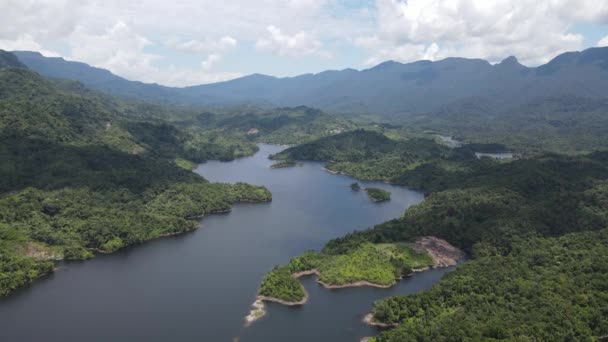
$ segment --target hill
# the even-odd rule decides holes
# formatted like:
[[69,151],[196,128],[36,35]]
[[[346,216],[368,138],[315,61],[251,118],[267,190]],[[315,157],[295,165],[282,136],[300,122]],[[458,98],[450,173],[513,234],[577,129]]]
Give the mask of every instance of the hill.
[[[605,294],[608,221],[608,153],[602,152],[573,156],[545,154],[505,161],[475,158],[467,146],[451,149],[433,146],[434,141],[394,141],[374,132],[354,131],[287,149],[276,156],[329,161],[328,168],[362,178],[373,177],[426,190],[426,201],[408,209],[402,217],[329,241],[320,254],[345,261],[348,272],[371,280],[382,268],[370,262],[362,266],[357,257],[362,249],[369,250],[396,243],[412,243],[422,236],[438,237],[465,251],[469,258],[430,290],[410,295],[393,296],[376,302],[372,309],[372,321],[387,326],[373,341],[554,340],[595,340],[608,334],[605,309],[608,303]],[[291,274],[319,266],[309,252],[293,258],[287,265],[274,268],[263,280],[260,290],[292,300],[305,296]],[[419,151],[418,158],[412,158],[412,151]],[[424,143],[425,148],[408,145]]]
[[0,69],[5,68],[26,68],[24,64],[21,63],[17,57],[13,54],[9,52],[3,51],[5,50],[0,50]]
[[143,105],[110,98],[88,90],[78,83],[50,81],[29,70],[20,67],[0,69],[0,208],[0,297],[53,270],[53,261],[59,259],[82,259],[93,257],[94,253],[108,253],[152,239],[195,229],[198,217],[215,212],[229,210],[232,203],[240,201],[269,201],[272,195],[264,188],[241,183],[232,185],[211,183],[191,171],[180,168],[180,160],[187,159],[198,162],[213,158],[233,159],[241,154],[252,154],[256,148],[252,143],[229,136],[211,140],[206,132],[188,131],[156,118],[168,108]]

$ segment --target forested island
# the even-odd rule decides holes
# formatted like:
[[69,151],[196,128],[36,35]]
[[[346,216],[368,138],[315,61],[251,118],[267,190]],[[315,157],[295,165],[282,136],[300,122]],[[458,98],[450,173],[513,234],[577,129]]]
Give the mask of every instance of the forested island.
[[411,274],[413,270],[431,266],[434,262],[425,251],[418,251],[411,246],[403,244],[374,244],[370,243],[360,245],[348,250],[334,250],[327,248],[319,253],[311,251],[292,259],[287,265],[275,268],[265,277],[260,288],[260,295],[267,298],[273,298],[292,303],[300,303],[305,300],[305,293],[303,288],[297,280],[300,276],[314,273],[318,275],[318,282],[324,286],[330,288],[347,287],[368,284],[372,286],[385,287],[394,285],[396,280]]
[[274,168],[285,168],[292,167],[297,165],[297,163],[295,160],[289,159],[284,159],[275,162],[269,167]]
[[381,202],[390,200],[391,196],[391,192],[382,189],[376,188],[369,188],[369,187],[364,190],[367,192],[369,198],[374,202]]

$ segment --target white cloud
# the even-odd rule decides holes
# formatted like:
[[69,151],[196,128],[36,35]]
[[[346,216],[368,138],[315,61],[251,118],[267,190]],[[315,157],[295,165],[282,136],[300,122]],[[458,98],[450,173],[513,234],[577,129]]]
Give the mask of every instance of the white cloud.
[[322,44],[313,34],[303,31],[298,32],[292,35],[285,34],[278,28],[272,25],[267,27],[269,37],[257,41],[256,46],[257,50],[271,52],[281,56],[300,57],[310,55],[314,55],[325,58],[330,57],[330,54],[322,49]]
[[83,7],[90,1],[86,0],[82,1],[56,0],[52,1],[30,0],[1,0],[0,6],[0,39],[14,39],[26,35],[36,38],[61,38],[72,31],[80,19]]
[[288,2],[288,6],[292,9],[298,11],[315,11],[321,8],[329,2],[328,0],[289,0]]
[[373,54],[366,63],[373,63],[387,58],[406,62],[422,58],[439,59],[451,56],[458,56],[474,58],[484,58],[494,62],[510,55],[515,55],[526,64],[535,65],[543,63],[561,52],[580,49],[583,45],[584,37],[570,32],[571,24],[577,20],[603,22],[608,21],[608,2],[600,2],[593,0],[492,0],[377,0],[377,27],[374,36],[361,38],[356,41],[359,46],[365,46],[365,42],[375,40],[375,46],[369,51]]
[[[167,68],[160,68],[155,65],[156,61],[163,59],[163,57],[146,51],[146,47],[153,44],[150,40],[134,31],[132,27],[123,22],[119,22],[100,33],[93,33],[85,31],[83,27],[78,27],[69,37],[68,41],[71,48],[71,54],[70,59],[80,61],[109,70],[128,79],[158,83],[173,86],[183,86],[222,81],[242,76],[240,73],[220,72],[211,72],[213,66],[222,59],[219,54],[210,54],[207,59],[201,62],[199,69],[179,68],[172,65]],[[233,44],[227,39],[221,39],[218,43]]]
[[191,53],[195,53],[224,52],[232,49],[236,47],[238,43],[236,39],[230,36],[224,36],[217,40],[208,40],[204,41],[198,40],[189,40],[181,43],[174,40],[170,40],[166,45],[171,48],[179,51]]
[[608,47],[608,36],[607,36],[603,38],[599,41],[598,40],[597,47]]
[[207,59],[201,62],[201,66],[203,69],[204,70],[211,70],[214,65],[215,64],[220,61],[222,57],[220,55],[214,54],[212,54],[208,56]]
[[179,86],[187,86],[219,82],[233,79],[244,76],[242,73],[235,72],[210,71],[205,69],[202,61],[200,69],[189,69],[179,68],[173,65],[172,65],[165,69],[158,69],[155,74],[155,81],[164,85],[181,87]]
[[[451,56],[482,58],[495,62],[514,54],[523,62],[530,65],[542,63],[564,51],[584,48],[584,36],[572,33],[575,23],[608,24],[608,0],[375,0],[371,1],[349,0],[262,0],[256,1],[234,0],[181,0],[177,2],[150,0],[2,0],[0,6],[0,48],[36,50],[48,55],[64,52],[64,57],[107,68],[126,78],[162,83],[190,84],[196,80],[220,80],[239,74],[215,70],[235,61],[227,55],[236,51],[254,54],[248,48],[254,44],[258,50],[286,57],[331,57],[329,49],[345,61],[350,61],[351,43],[368,53],[366,64],[375,64],[388,59],[407,61],[422,59],[436,60]],[[252,63],[233,66],[237,70],[255,71],[267,66],[264,59],[244,57]],[[292,73],[319,71],[294,69],[311,63],[296,63]],[[175,53],[176,51],[200,56],[198,64],[195,58]],[[171,63],[182,66],[181,62],[192,63],[191,67],[170,67]],[[184,78],[184,82],[180,83],[174,74]]]
[[23,34],[14,39],[10,40],[0,39],[0,49],[8,51],[37,51],[45,56],[50,57],[57,57],[60,55],[58,53],[50,50],[45,49],[39,44],[38,44],[30,34]]
[[115,73],[130,79],[145,80],[149,80],[155,69],[152,64],[156,60],[160,59],[160,56],[145,52],[145,47],[152,44],[148,39],[135,32],[130,26],[123,22],[118,22],[108,29],[100,33],[93,33],[86,31],[83,27],[79,26],[68,38],[68,43],[71,49],[70,59],[84,62],[99,67],[107,69]]

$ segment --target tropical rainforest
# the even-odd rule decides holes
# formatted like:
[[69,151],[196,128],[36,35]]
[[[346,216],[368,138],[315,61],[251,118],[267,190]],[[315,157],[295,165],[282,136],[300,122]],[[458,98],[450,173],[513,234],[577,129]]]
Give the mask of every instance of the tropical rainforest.
[[[53,271],[55,259],[88,259],[99,253],[109,253],[156,238],[196,229],[199,216],[230,210],[233,202],[269,202],[273,196],[261,185],[211,183],[191,171],[200,163],[210,160],[230,160],[256,153],[258,143],[293,145],[272,157],[279,166],[293,165],[297,160],[325,161],[327,169],[360,179],[379,180],[423,190],[427,199],[393,220],[329,241],[321,251],[309,251],[270,271],[263,280],[258,294],[291,302],[301,302],[307,295],[295,275],[315,271],[322,283],[335,287],[363,281],[387,287],[416,268],[431,265],[431,258],[411,247],[417,236],[437,236],[464,250],[469,258],[427,292],[381,299],[370,308],[374,321],[390,325],[374,341],[478,341],[601,340],[608,336],[608,172],[606,97],[602,94],[566,81],[580,76],[595,80],[598,90],[605,84],[606,49],[592,49],[579,53],[565,54],[538,68],[525,68],[512,58],[494,66],[479,60],[449,60],[406,64],[387,62],[365,72],[351,71],[282,80],[255,75],[222,85],[174,89],[131,82],[86,66],[22,53],[26,66],[13,54],[0,51],[0,291],[1,297]],[[222,93],[223,87],[235,93],[244,85],[265,92],[270,81],[280,95],[277,102],[291,104],[298,96],[347,115],[337,117],[309,107],[282,108],[254,107],[243,97],[232,107],[188,107],[162,103],[197,104]],[[514,160],[479,159],[474,152],[492,152],[517,151]],[[463,88],[451,86],[452,72],[465,68],[477,79],[458,79]],[[433,138],[438,133],[454,135],[466,143],[450,147]],[[309,78],[320,82],[306,94],[294,94]],[[449,94],[436,107],[437,91],[447,91],[445,85],[463,94]],[[96,91],[74,81],[42,77],[27,67],[52,77],[79,78]],[[389,80],[396,86],[377,89],[375,79]],[[385,199],[391,195],[367,188],[369,196]],[[108,90],[111,84],[123,84],[108,91],[115,95],[126,90],[126,98],[99,92]],[[568,84],[572,95],[562,97],[560,85]],[[317,89],[331,89],[340,93],[324,97]],[[422,92],[403,92],[404,85]],[[367,110],[376,107],[382,116]],[[503,98],[513,99],[506,108]],[[269,100],[256,96],[257,103]]]
[[53,259],[88,259],[96,253],[108,253],[158,237],[184,232],[196,228],[196,218],[209,213],[229,210],[232,203],[242,201],[259,202],[272,200],[268,189],[243,183],[233,184],[211,183],[190,171],[192,164],[211,159],[227,160],[254,153],[257,149],[256,145],[236,135],[219,134],[199,128],[185,129],[159,119],[169,108],[114,99],[88,90],[78,83],[48,80],[18,65],[10,65],[0,71],[0,221],[0,295],[4,295],[53,270]]
[[319,282],[328,287],[341,287],[364,281],[379,287],[388,287],[394,285],[398,279],[412,274],[413,270],[431,266],[433,262],[430,256],[424,251],[418,251],[411,245],[400,243],[375,244],[367,241],[347,251],[338,251],[329,246],[319,253],[312,251],[307,252],[290,260],[287,265],[275,267],[272,271],[267,274],[261,284],[259,294],[262,296],[297,303],[305,300],[306,294],[302,286],[297,279],[298,275],[313,272],[318,274]]
[[322,139],[288,149],[273,157],[326,161],[330,169],[351,174],[358,178],[379,179],[422,189],[427,193],[427,200],[408,209],[402,217],[328,242],[324,250],[347,258],[364,246],[408,242],[420,236],[437,236],[464,250],[471,258],[431,290],[412,295],[392,297],[375,303],[372,312],[374,321],[397,326],[379,334],[376,341],[536,340],[591,340],[608,334],[607,268],[608,186],[608,151],[568,156],[561,154],[545,153],[526,158],[504,161],[476,158],[470,147],[447,148],[431,140],[412,139],[405,141],[392,140],[379,133],[360,130]]

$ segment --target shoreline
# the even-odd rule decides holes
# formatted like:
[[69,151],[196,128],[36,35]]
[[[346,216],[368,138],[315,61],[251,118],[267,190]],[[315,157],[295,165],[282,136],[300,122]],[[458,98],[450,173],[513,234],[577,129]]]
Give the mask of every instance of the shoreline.
[[374,320],[374,315],[370,312],[363,317],[362,322],[367,325],[380,328],[389,328],[397,326],[397,324],[391,324],[379,322]]
[[358,181],[379,182],[382,183],[395,186],[403,187],[410,190],[417,191],[422,193],[426,193],[421,189],[420,189],[412,187],[402,184],[391,182],[384,179],[363,178],[359,178],[354,175],[345,172],[339,171],[335,171],[328,169],[325,166],[321,168],[327,172],[336,175],[343,175],[349,177]]
[[[414,246],[420,251],[424,250],[432,259],[434,265],[417,268],[413,268],[410,274],[395,279],[393,283],[388,285],[374,283],[364,280],[343,284],[329,284],[319,280],[320,272],[316,269],[307,270],[294,273],[291,276],[296,279],[305,276],[315,275],[317,277],[316,282],[323,287],[330,290],[360,287],[371,287],[385,289],[395,286],[406,277],[410,277],[417,273],[424,272],[436,268],[443,268],[457,265],[464,258],[465,253],[460,250],[441,238],[430,236],[417,237]],[[252,305],[254,308],[245,319],[245,327],[267,314],[266,313],[264,302],[273,302],[288,306],[300,306],[306,304],[309,296],[302,284],[300,284],[304,290],[305,295],[303,299],[296,302],[292,302],[272,297],[257,295],[255,300]],[[377,327],[386,328],[396,326],[393,324],[388,324],[374,321],[373,313],[369,313],[361,320],[366,324]]]
[[317,276],[316,282],[322,286],[327,289],[337,289],[359,287],[366,287],[385,288],[389,288],[396,285],[397,281],[392,284],[385,285],[381,284],[378,284],[363,280],[349,283],[341,284],[329,284],[324,282],[319,279],[321,273],[316,269],[311,270],[303,271],[292,274],[293,278],[297,279],[303,276],[313,275]]
[[[119,251],[123,249],[136,246],[151,241],[164,238],[176,236],[188,233],[198,230],[202,225],[196,225],[192,228],[181,231],[165,233],[155,237],[147,239],[138,244],[128,245],[121,248],[115,251],[110,252],[104,251],[98,248],[88,248],[86,249],[100,255],[109,255]],[[230,208],[209,211],[209,212],[194,216],[184,217],[184,219],[191,221],[199,221],[210,215],[217,215],[228,214],[232,212],[233,208],[229,207]],[[251,200],[243,199],[245,200],[239,200],[231,204],[232,205],[245,203],[250,204],[254,204],[269,203],[273,200],[271,199],[267,201]],[[60,261],[65,259],[54,259]]]

